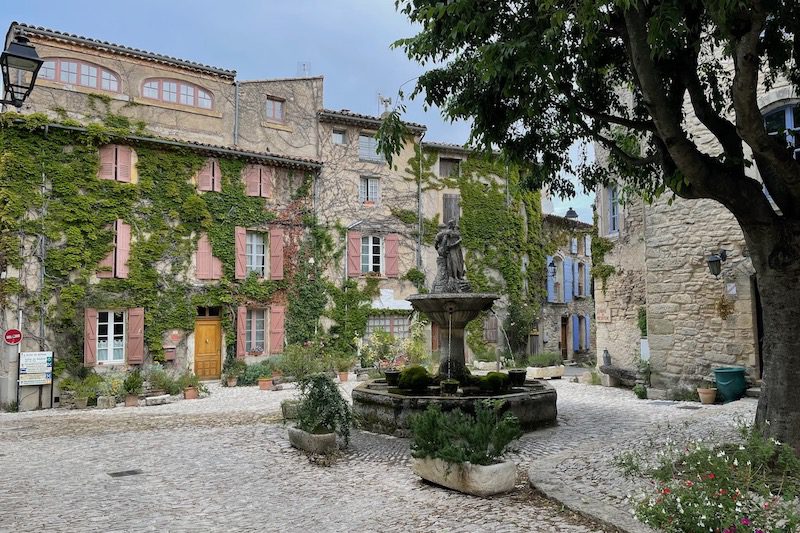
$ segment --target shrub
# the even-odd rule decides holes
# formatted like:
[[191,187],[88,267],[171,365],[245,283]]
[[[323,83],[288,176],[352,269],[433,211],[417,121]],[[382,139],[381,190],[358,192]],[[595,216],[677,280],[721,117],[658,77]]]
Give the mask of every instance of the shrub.
[[434,458],[453,463],[470,463],[480,465],[489,465],[497,462],[507,449],[510,443],[522,435],[517,418],[509,413],[501,416],[503,401],[488,400],[477,403],[475,416],[468,415],[458,410],[443,413],[438,405],[431,405],[426,411],[411,418],[412,441],[411,446],[412,456],[416,458]]
[[173,377],[169,375],[165,369],[158,364],[154,364],[146,373],[148,382],[151,390],[162,390],[171,395],[175,395],[180,393],[182,389]]
[[540,354],[531,356],[528,361],[528,364],[533,367],[539,367],[558,366],[564,364],[560,354],[553,352],[545,352]]
[[688,446],[669,447],[655,467],[646,472],[657,481],[655,493],[642,498],[636,507],[636,516],[647,525],[669,532],[732,531],[797,532],[800,525],[800,461],[791,447],[764,437],[756,430],[743,428],[741,444],[727,444],[713,447],[701,442],[693,443]]
[[99,396],[112,396],[121,398],[124,391],[124,378],[122,374],[118,373],[108,373],[101,376],[101,379],[94,388]]
[[285,348],[281,366],[284,372],[288,375],[300,380],[310,375],[324,371],[326,363],[325,356],[319,343],[307,343],[305,344],[293,344],[289,345]]
[[247,365],[242,375],[239,376],[238,385],[243,386],[248,386],[257,384],[258,379],[263,376],[272,376],[272,364],[270,360],[265,360],[258,363]]
[[640,384],[636,384],[633,388],[632,390],[635,395],[640,399],[647,399],[648,395],[648,391],[646,387],[644,385]]
[[208,389],[201,383],[197,375],[192,372],[188,370],[183,373],[180,376],[176,381],[176,383],[180,390],[184,390],[190,387],[196,388],[200,392],[207,393]]
[[490,372],[481,379],[479,384],[482,390],[487,390],[495,394],[507,391],[510,386],[510,379],[507,374],[499,372]]
[[231,358],[226,361],[223,371],[226,377],[230,377],[237,378],[244,374],[246,370],[247,366],[245,362],[240,359]]
[[400,375],[399,382],[400,389],[409,389],[413,391],[423,391],[432,383],[432,377],[424,367],[418,366],[413,366],[403,370]]
[[335,432],[344,438],[345,444],[349,444],[350,427],[352,418],[350,407],[346,400],[341,395],[337,386],[330,377],[324,374],[315,374],[304,378],[299,381],[300,397],[297,426],[301,429],[310,433],[320,433]]
[[127,374],[123,382],[123,389],[127,394],[136,395],[140,395],[143,389],[144,380],[139,369],[137,368]]

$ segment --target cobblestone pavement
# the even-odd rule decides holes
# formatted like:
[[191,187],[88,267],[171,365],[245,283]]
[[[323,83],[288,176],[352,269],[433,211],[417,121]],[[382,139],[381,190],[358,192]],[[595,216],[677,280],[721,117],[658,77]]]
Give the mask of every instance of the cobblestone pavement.
[[[636,400],[630,392],[557,381],[559,425],[524,435],[515,454],[520,463],[518,489],[512,494],[486,499],[474,498],[422,483],[409,469],[408,440],[354,431],[351,448],[330,467],[315,465],[288,445],[279,413],[280,400],[295,396],[295,390],[264,392],[255,387],[223,388],[212,384],[210,398],[151,407],[79,411],[58,410],[0,415],[0,532],[53,531],[358,531],[539,531],[590,532],[604,529],[559,507],[527,488],[526,469],[549,457],[559,457],[565,483],[579,492],[597,490],[607,473],[611,453],[660,431],[657,424],[728,425],[735,414],[751,417],[754,400],[693,410],[680,409],[680,404]],[[139,474],[111,478],[109,472],[140,470]],[[618,496],[625,488],[602,489]],[[348,393],[355,383],[345,383],[342,388]]]

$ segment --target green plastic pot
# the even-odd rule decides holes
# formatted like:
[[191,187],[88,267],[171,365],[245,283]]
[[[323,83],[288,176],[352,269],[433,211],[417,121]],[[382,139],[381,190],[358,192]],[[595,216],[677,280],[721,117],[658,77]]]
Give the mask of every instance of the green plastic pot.
[[741,367],[722,367],[714,370],[717,390],[724,403],[739,400],[744,396],[747,387],[745,377],[745,373],[746,369]]

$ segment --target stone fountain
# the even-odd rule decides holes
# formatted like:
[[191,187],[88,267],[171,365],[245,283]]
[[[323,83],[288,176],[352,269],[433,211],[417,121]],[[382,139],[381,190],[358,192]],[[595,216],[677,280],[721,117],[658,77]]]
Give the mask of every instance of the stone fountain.
[[[556,418],[556,391],[543,381],[527,380],[524,386],[514,388],[507,393],[491,394],[486,392],[466,394],[463,386],[457,394],[444,396],[434,386],[418,394],[390,387],[383,379],[368,382],[356,387],[352,392],[354,414],[360,427],[371,431],[399,436],[408,436],[409,416],[425,410],[430,404],[438,404],[444,411],[458,408],[465,412],[473,412],[476,401],[491,399],[505,399],[504,408],[512,412],[520,421],[522,427],[527,430],[554,423]],[[490,293],[474,293],[465,278],[465,269],[461,245],[461,237],[455,222],[449,221],[446,227],[437,234],[435,241],[437,253],[437,273],[431,293],[411,295],[408,299],[414,309],[426,315],[439,326],[440,366],[435,380],[456,379],[463,385],[467,382],[469,373],[465,363],[465,326],[483,312],[490,310],[498,295]]]

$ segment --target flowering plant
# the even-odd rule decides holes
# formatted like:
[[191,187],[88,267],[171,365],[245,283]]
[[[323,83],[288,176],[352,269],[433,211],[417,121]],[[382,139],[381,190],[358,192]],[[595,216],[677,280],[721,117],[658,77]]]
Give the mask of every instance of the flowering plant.
[[669,532],[776,533],[796,533],[800,527],[800,460],[791,448],[773,439],[764,438],[756,429],[744,428],[742,432],[742,443],[711,446],[700,441],[683,448],[672,447],[663,454],[659,464],[647,472],[655,479],[656,490],[642,499],[635,508],[636,517],[650,526]]

